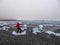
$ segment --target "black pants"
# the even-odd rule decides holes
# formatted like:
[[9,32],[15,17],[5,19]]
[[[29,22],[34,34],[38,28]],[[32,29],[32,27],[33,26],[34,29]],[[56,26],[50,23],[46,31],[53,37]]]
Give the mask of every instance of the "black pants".
[[17,28],[17,33],[20,32],[21,33],[22,32],[21,28]]

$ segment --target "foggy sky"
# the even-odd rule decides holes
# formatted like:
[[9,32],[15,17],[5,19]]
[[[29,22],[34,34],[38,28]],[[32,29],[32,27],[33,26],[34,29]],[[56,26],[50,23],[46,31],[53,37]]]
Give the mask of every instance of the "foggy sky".
[[60,20],[60,0],[0,0],[0,19],[14,19],[27,20]]

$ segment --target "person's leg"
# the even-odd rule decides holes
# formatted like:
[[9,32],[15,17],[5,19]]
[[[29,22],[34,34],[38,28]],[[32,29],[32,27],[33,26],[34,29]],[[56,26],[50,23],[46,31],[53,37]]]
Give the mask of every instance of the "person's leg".
[[20,27],[20,29],[20,34],[22,31]]
[[18,34],[19,30],[17,27],[17,32]]

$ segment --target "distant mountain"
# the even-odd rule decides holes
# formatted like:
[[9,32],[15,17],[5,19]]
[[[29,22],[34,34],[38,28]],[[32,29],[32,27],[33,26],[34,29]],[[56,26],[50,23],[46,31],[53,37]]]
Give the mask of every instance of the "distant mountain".
[[24,23],[27,24],[25,23],[30,24],[56,24],[60,25],[60,21],[56,21],[50,20],[22,20],[20,21]]
[[20,21],[24,24],[56,24],[60,25],[60,21],[48,20],[22,20],[10,19],[0,19],[0,21]]
[[0,19],[0,21],[18,21],[15,19]]

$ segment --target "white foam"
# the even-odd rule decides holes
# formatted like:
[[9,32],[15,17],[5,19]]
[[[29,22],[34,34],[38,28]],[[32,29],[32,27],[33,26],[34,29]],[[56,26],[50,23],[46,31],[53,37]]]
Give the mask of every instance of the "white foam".
[[14,31],[13,30],[12,35],[26,35],[26,31],[25,31],[21,33],[16,33],[16,31]]

